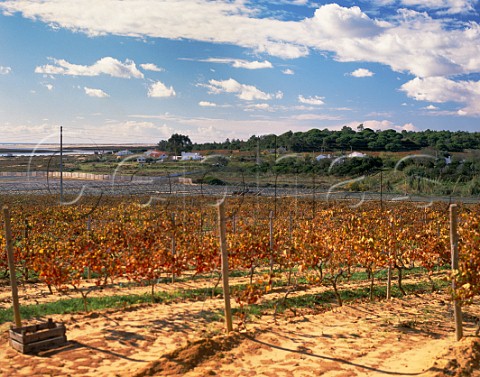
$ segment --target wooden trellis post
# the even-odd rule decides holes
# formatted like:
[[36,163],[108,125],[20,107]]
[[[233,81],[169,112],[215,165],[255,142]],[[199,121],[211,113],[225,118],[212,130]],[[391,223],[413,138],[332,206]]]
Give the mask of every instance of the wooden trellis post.
[[[452,271],[457,271],[459,267],[458,260],[458,238],[457,227],[458,223],[457,210],[457,205],[453,203],[450,207],[450,233],[451,253]],[[462,314],[460,302],[456,296],[456,286],[455,281],[453,278],[452,283],[453,300],[454,304],[453,306],[454,310],[455,328],[456,340],[459,341],[463,336]]]
[[8,207],[5,206],[3,209],[3,213],[5,226],[5,231],[6,245],[8,261],[10,277],[12,295],[15,327],[21,327],[21,320],[19,304],[18,292],[14,259],[12,239],[10,219],[10,213]]
[[221,258],[222,271],[223,291],[224,300],[225,306],[225,312],[226,328],[227,334],[233,330],[231,308],[230,298],[229,281],[228,253],[227,249],[226,234],[226,229],[225,208],[224,199],[218,205],[218,222],[220,242]]
[[[176,222],[176,218],[175,213],[172,213],[171,216],[172,229],[171,244],[171,252],[173,257],[175,258],[176,254],[176,240],[175,236],[176,232],[175,233]],[[176,282],[175,281],[175,271],[172,270],[172,283]]]

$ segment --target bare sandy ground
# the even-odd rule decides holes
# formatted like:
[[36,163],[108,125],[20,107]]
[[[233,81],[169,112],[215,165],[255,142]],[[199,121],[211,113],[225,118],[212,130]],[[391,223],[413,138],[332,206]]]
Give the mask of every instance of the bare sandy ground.
[[[64,322],[67,327],[68,344],[61,348],[41,352],[36,355],[24,355],[12,349],[8,343],[8,324],[0,325],[0,376],[167,376],[289,376],[443,376],[452,375],[479,376],[480,346],[479,338],[475,336],[475,318],[480,317],[480,304],[465,307],[465,339],[455,343],[451,307],[447,295],[440,293],[408,296],[404,298],[385,301],[348,303],[323,313],[306,310],[297,311],[296,316],[289,310],[275,320],[270,312],[246,325],[246,329],[224,336],[223,323],[219,315],[223,303],[221,299],[167,304],[146,304],[115,310],[52,316],[53,320]],[[44,295],[34,297],[34,291],[23,294],[23,301],[50,300],[52,296]],[[133,288],[135,292],[149,288]]]
[[[248,336],[240,345],[220,358],[214,358],[184,375],[189,377],[209,375],[230,376],[344,376],[425,376],[444,375],[442,371],[447,365],[451,358],[456,358],[453,352],[459,345],[454,342],[449,314],[442,310],[439,298],[426,297],[410,298],[403,300],[396,300],[374,304],[359,304],[352,306],[346,306],[318,315],[308,315],[295,318],[284,318],[277,323],[260,327],[262,332],[254,336]],[[462,344],[473,340],[471,324],[466,330],[467,338]]]

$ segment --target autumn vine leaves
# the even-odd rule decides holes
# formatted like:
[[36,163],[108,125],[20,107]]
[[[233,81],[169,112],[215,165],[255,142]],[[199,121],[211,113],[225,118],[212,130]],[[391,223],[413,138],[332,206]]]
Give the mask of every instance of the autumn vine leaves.
[[[373,298],[375,284],[380,272],[389,268],[396,273],[398,288],[405,293],[402,284],[402,272],[414,266],[423,266],[429,279],[437,268],[450,264],[448,207],[444,204],[435,204],[426,208],[420,208],[410,202],[387,203],[383,211],[376,202],[363,203],[359,208],[352,208],[346,203],[317,202],[314,217],[310,201],[293,198],[278,199],[276,215],[272,218],[273,198],[229,198],[226,206],[227,232],[230,270],[242,271],[249,277],[247,286],[243,291],[236,289],[234,293],[241,304],[251,304],[273,289],[275,284],[292,285],[300,279],[310,284],[323,284],[332,287],[341,305],[341,281],[349,278],[354,271],[366,271],[370,279],[370,291]],[[119,199],[103,203],[92,214],[81,204],[70,206],[46,206],[41,199],[19,201],[11,206],[15,256],[18,269],[25,281],[34,273],[49,286],[61,290],[69,287],[80,291],[89,273],[99,286],[124,278],[151,286],[152,296],[158,280],[175,278],[187,274],[204,274],[220,271],[220,258],[215,209],[206,198],[188,197],[148,206]],[[459,298],[469,300],[480,294],[480,205],[460,207],[459,232],[460,268],[453,277],[457,283]],[[5,242],[2,231],[0,235],[0,273],[6,271]]]

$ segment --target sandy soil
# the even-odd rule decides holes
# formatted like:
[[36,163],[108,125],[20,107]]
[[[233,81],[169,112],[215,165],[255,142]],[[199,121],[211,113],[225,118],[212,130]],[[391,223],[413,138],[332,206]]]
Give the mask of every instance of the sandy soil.
[[[36,355],[24,355],[11,348],[8,343],[8,324],[0,325],[0,376],[7,376],[188,376],[320,376],[442,376],[453,375],[480,376],[480,339],[475,337],[476,321],[480,315],[480,304],[465,307],[465,339],[455,343],[451,307],[446,294],[438,293],[407,297],[389,301],[355,302],[321,313],[305,310],[297,311],[296,316],[290,311],[275,319],[270,312],[248,324],[246,328],[227,336],[223,335],[223,323],[218,317],[223,303],[222,299],[166,304],[146,304],[115,310],[51,316],[55,321],[64,322],[67,327],[68,344],[60,348],[41,352]],[[54,296],[34,294],[46,288],[37,286],[28,291],[20,289],[23,302],[48,301]],[[2,287],[3,306],[9,304]],[[113,294],[114,291],[103,290],[100,294]],[[132,288],[137,293],[145,287]],[[195,282],[195,287],[206,283]]]

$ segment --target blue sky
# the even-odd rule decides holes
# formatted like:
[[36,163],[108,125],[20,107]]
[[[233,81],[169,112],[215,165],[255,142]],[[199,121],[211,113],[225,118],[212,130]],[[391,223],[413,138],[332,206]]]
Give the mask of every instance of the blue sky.
[[4,0],[0,2],[0,142],[56,142],[59,126],[63,126],[65,143],[155,143],[175,133],[188,134],[194,142],[222,141],[228,138],[246,139],[253,135],[307,130],[313,128],[338,130],[346,125],[355,129],[360,123],[375,130],[451,130],[480,131],[480,4],[478,0],[386,0],[329,2],[302,0],[251,1],[243,0]]

